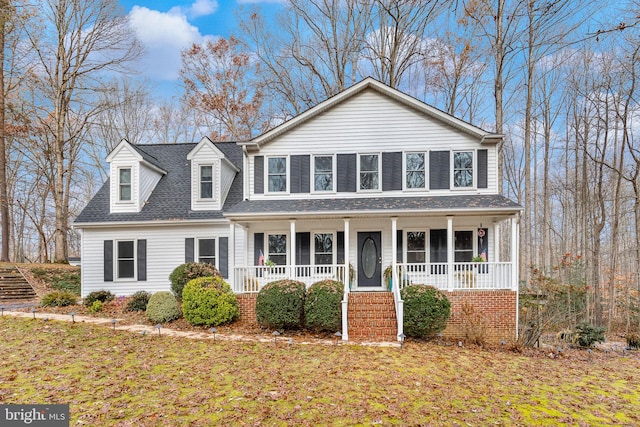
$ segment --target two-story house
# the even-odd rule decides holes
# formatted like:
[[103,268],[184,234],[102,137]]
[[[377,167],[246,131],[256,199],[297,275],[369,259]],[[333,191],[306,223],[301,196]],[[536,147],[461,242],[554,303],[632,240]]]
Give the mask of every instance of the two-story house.
[[[123,141],[108,157],[112,176],[74,223],[82,232],[82,294],[104,288],[119,294],[129,294],[140,289],[155,291],[169,289],[168,274],[180,263],[193,260],[210,262],[218,267],[240,297],[243,318],[251,318],[257,292],[267,282],[287,277],[310,284],[327,277],[345,283],[342,338],[394,339],[402,333],[402,304],[399,291],[405,284],[430,284],[447,292],[454,311],[445,335],[460,336],[464,322],[462,306],[474,306],[491,332],[488,339],[496,342],[516,338],[518,273],[517,269],[519,205],[499,194],[498,145],[504,136],[487,132],[374,80],[368,78],[300,115],[245,143],[214,143],[206,138],[197,144],[133,145]],[[500,241],[509,241],[508,253],[500,254]]]

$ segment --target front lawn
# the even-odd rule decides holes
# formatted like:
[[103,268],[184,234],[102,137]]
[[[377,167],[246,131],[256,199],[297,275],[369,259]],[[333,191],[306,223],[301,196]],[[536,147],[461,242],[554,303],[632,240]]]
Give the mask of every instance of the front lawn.
[[71,425],[129,426],[290,425],[472,425],[636,425],[640,423],[639,359],[636,353],[625,356],[583,351],[567,357],[561,354],[552,360],[543,353],[527,356],[506,352],[412,343],[402,348],[367,347],[356,345],[288,345],[288,338],[281,338],[277,344],[186,339],[154,334],[140,335],[98,326],[6,317],[0,318],[0,403],[70,403]]

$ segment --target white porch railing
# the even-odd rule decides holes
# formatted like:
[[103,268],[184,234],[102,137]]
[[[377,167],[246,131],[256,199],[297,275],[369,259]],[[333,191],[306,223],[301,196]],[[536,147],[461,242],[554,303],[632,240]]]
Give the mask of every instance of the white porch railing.
[[234,277],[233,290],[237,293],[256,293],[266,284],[273,281],[288,279],[293,279],[304,283],[308,287],[314,283],[323,280],[330,279],[343,282],[345,267],[343,263],[339,265],[291,266],[260,266],[238,267],[234,267]]
[[[512,279],[512,262],[483,262],[481,263],[439,263],[419,264],[397,263],[397,280],[395,277],[392,283],[399,283],[398,290],[409,284],[419,284],[430,285],[442,290],[483,290],[516,289]],[[235,267],[233,289],[237,293],[256,293],[267,283],[278,280],[287,279],[292,279],[303,282],[307,287],[320,280],[330,279],[345,282],[345,267],[343,263],[338,265],[294,266],[253,266]],[[351,286],[345,286],[346,294]]]

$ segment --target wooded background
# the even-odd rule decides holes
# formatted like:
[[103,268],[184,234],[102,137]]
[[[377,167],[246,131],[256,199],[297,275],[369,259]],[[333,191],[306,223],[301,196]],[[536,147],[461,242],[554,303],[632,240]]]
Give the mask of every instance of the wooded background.
[[506,135],[499,162],[504,194],[525,207],[521,222],[521,290],[532,294],[541,293],[541,283],[580,287],[586,294],[585,314],[593,323],[619,329],[640,328],[639,304],[640,292],[640,147],[634,137],[640,130],[637,83],[640,59],[640,1],[615,2],[567,0],[289,0],[277,17],[263,16],[258,8],[243,9],[236,34],[187,49],[182,53],[181,97],[160,98],[135,65],[143,51],[116,0],[0,0],[0,191],[2,224],[2,260],[21,262],[59,262],[79,253],[79,237],[69,224],[107,178],[105,155],[125,137],[131,143],[194,142],[206,135],[215,140],[245,140],[275,126],[369,76],[480,127]]

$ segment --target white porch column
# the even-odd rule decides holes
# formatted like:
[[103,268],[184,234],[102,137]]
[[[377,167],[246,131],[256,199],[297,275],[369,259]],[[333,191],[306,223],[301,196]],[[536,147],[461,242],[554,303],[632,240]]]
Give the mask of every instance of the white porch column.
[[344,276],[344,290],[342,302],[342,341],[348,341],[348,301],[350,286],[350,281],[349,277],[350,275],[349,244],[350,237],[349,234],[349,219],[344,218]]
[[512,290],[518,291],[519,285],[518,287],[519,269],[518,261],[519,247],[519,225],[517,216],[513,216],[511,219],[511,252],[512,274]]
[[501,261],[500,254],[500,224],[494,220],[493,224],[494,248],[494,256],[493,261],[495,262],[499,262]]
[[295,279],[296,261],[296,224],[295,220],[290,220],[290,249],[289,266],[290,264],[289,277],[291,280]]
[[391,232],[392,234],[391,238],[392,248],[392,263],[391,261],[392,269],[392,286],[399,286],[399,279],[397,276],[397,220],[396,216],[391,218],[392,226]]
[[447,278],[447,287],[449,291],[453,291],[453,287],[454,283],[453,279],[454,271],[454,244],[453,221],[453,216],[447,216],[447,263],[448,261],[447,270],[448,271]]
[[228,255],[227,253],[228,269],[228,280],[232,287],[232,289],[235,289],[235,268],[236,264],[235,255],[235,223],[231,222],[229,228]]

